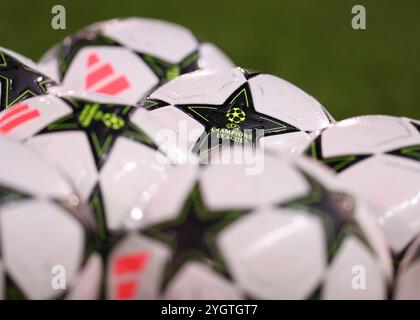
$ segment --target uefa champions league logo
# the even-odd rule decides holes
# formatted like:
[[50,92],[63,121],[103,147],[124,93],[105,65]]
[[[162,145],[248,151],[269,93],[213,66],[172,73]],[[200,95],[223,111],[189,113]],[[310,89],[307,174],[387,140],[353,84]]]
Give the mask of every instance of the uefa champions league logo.
[[246,113],[241,109],[237,107],[235,107],[231,109],[226,113],[226,118],[232,123],[238,124],[244,122],[246,118]]
[[86,104],[83,109],[79,116],[79,122],[83,128],[89,127],[92,121],[100,121],[107,127],[114,130],[118,130],[125,125],[125,121],[117,115],[113,113],[104,112],[100,109],[100,105],[96,103],[97,104]]

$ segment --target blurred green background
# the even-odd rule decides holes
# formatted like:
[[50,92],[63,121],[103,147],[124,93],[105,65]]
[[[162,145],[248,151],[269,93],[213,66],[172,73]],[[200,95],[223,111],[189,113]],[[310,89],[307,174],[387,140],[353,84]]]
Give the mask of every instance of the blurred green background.
[[[317,98],[338,120],[360,114],[391,114],[420,118],[420,0],[389,1],[381,0],[364,1],[356,0],[317,1],[287,0],[260,1],[230,0],[166,0],[162,1],[122,0],[115,1],[99,0],[42,0],[35,2],[25,0],[1,1],[0,22],[0,45],[20,52],[36,60],[52,45],[64,37],[93,22],[116,17],[143,16],[165,19],[187,26],[201,37],[215,43],[231,57],[238,65],[272,73],[287,79]],[[56,4],[64,5],[67,12],[67,30],[56,31],[51,28],[51,7]],[[353,30],[351,26],[351,7],[357,4],[365,5],[367,13],[367,30]]]

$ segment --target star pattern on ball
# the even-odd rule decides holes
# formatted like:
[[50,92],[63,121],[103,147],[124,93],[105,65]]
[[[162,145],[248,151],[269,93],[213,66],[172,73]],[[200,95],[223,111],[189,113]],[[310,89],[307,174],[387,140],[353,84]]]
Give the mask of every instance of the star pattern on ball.
[[[257,145],[260,138],[273,135],[300,131],[299,129],[285,122],[256,111],[248,82],[245,82],[228,97],[224,103],[220,105],[202,104],[178,104],[174,106],[186,113],[204,126],[205,131],[195,144],[192,152],[201,153],[207,152],[222,145],[226,141],[230,144],[247,144],[253,146]],[[150,98],[141,100],[139,105],[149,110],[153,110],[169,105],[160,100]],[[248,73],[244,71],[247,80],[259,73]]]
[[[406,158],[418,161],[420,161],[420,145],[409,145],[411,146],[407,146],[397,149],[387,152],[389,154]],[[419,131],[420,134],[420,125],[417,124],[413,122],[410,123]]]
[[350,234],[356,237],[369,248],[371,248],[368,241],[364,236],[355,219],[355,207],[356,203],[352,196],[345,193],[330,190],[312,176],[298,169],[307,182],[309,189],[303,196],[292,199],[280,204],[279,207],[295,209],[302,209],[318,216],[323,223],[327,238],[326,240],[328,251],[328,256],[329,262],[333,258],[344,240]]
[[48,86],[55,84],[54,81],[42,74],[21,63],[6,53],[0,51],[0,112],[14,104],[34,96],[46,94]]
[[194,51],[194,52],[188,55],[178,63],[174,64],[152,56],[144,54],[139,53],[138,55],[144,60],[159,79],[161,84],[164,82],[169,81],[183,74],[195,71],[199,69],[198,61],[199,59],[199,55],[198,51]]
[[419,132],[420,134],[420,124],[419,124],[412,122],[411,123]]
[[10,201],[14,201],[23,199],[27,199],[31,197],[30,196],[26,194],[20,192],[4,186],[0,185],[0,205],[1,205]]
[[211,267],[217,272],[227,278],[231,279],[228,268],[223,261],[216,244],[216,237],[219,232],[248,212],[247,210],[209,211],[206,207],[199,192],[199,186],[196,186],[185,201],[183,208],[179,214],[174,218],[146,228],[140,232],[151,238],[156,239],[165,243],[171,248],[172,254],[165,267],[164,278],[162,284],[162,291],[166,286],[182,267],[182,266],[190,261],[200,261]]
[[115,141],[119,137],[126,137],[143,144],[157,151],[158,148],[151,139],[151,138],[130,121],[131,112],[135,110],[134,106],[126,105],[100,104],[96,102],[67,98],[64,99],[72,109],[71,113],[50,124],[37,134],[48,134],[56,132],[79,131],[85,132],[91,147],[92,152],[98,171],[106,161],[108,153],[111,149]]
[[418,161],[420,161],[420,145],[411,145],[413,146],[408,146],[387,152],[389,154],[406,158]]
[[324,157],[322,151],[322,135],[319,135],[308,147],[304,153],[309,156],[313,159],[322,163],[329,167],[337,173],[339,173],[356,164],[359,162],[372,156],[372,154],[352,155],[347,155],[332,157]]

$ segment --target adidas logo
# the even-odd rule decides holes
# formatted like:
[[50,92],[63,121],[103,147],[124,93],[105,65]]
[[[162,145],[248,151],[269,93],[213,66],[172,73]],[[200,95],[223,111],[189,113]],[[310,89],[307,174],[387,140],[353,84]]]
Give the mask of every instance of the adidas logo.
[[38,109],[30,109],[27,104],[17,104],[12,107],[6,110],[0,118],[0,134],[5,134],[11,131],[22,124],[39,117],[40,113]]
[[123,92],[131,87],[131,86],[127,78],[123,75],[117,75],[113,67],[110,63],[101,63],[99,56],[95,53],[92,53],[88,56],[86,64],[88,71],[88,73],[85,79],[85,89],[91,91],[98,93],[107,95],[116,96]]
[[127,300],[136,298],[139,287],[139,282],[138,278],[144,270],[148,264],[149,256],[147,252],[142,251],[120,256],[115,260],[113,266],[112,271],[114,275],[118,278],[118,282],[115,288],[115,298],[118,300]]

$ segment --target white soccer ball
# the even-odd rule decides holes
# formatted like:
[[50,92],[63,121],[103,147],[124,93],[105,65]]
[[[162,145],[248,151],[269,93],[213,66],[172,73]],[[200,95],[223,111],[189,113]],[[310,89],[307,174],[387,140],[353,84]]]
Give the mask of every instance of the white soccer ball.
[[140,218],[135,206],[132,211],[132,219],[137,221],[138,232],[132,232],[120,239],[108,256],[106,281],[108,299],[239,299],[243,298],[264,299],[386,299],[391,272],[389,255],[384,238],[366,204],[336,187],[331,174],[318,165],[307,161],[287,158],[276,159],[267,155],[264,162],[264,169],[259,174],[246,175],[247,164],[212,164],[198,168],[194,166],[179,166],[171,171],[166,181],[152,196]]
[[[83,200],[88,202],[96,214],[98,222],[98,230],[101,240],[109,237],[112,233],[124,228],[124,218],[133,201],[140,197],[146,197],[156,182],[164,178],[168,167],[175,163],[186,161],[187,157],[170,145],[160,146],[155,138],[161,128],[147,112],[129,105],[120,104],[115,100],[104,96],[71,94],[67,92],[56,96],[51,94],[26,100],[24,104],[15,105],[0,115],[7,122],[19,123],[6,135],[21,141],[50,159],[68,175]],[[33,113],[37,115],[29,119],[27,113]]]
[[63,298],[90,299],[97,298],[102,280],[102,263],[99,255],[91,251],[96,244],[93,234],[92,218],[86,206],[82,204],[69,183],[51,163],[28,148],[4,137],[0,137],[0,258],[0,299],[48,299]]
[[66,87],[78,90],[84,90],[119,97],[125,99],[126,103],[135,104],[148,92],[157,86],[182,74],[201,69],[230,67],[232,63],[217,47],[210,43],[201,41],[189,30],[179,25],[164,21],[142,18],[127,18],[112,20],[95,24],[84,29],[55,46],[42,57],[39,63],[45,72]]
[[221,145],[255,145],[259,143],[269,150],[301,152],[311,140],[311,133],[329,126],[334,120],[318,101],[297,87],[282,79],[272,75],[244,70],[239,68],[226,68],[222,70],[199,71],[182,76],[158,88],[140,103],[140,107],[146,108],[168,128],[166,140],[179,142],[179,137],[187,137],[180,141],[188,141],[188,146],[180,146],[205,157],[209,155],[208,151],[217,149]]
[[382,226],[392,251],[396,254],[401,253],[420,231],[420,203],[419,199],[420,189],[420,122],[412,119],[388,116],[374,115],[351,118],[340,122],[324,131],[315,139],[307,150],[307,154],[336,171],[338,180],[377,206],[376,214],[379,222]]

